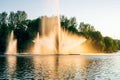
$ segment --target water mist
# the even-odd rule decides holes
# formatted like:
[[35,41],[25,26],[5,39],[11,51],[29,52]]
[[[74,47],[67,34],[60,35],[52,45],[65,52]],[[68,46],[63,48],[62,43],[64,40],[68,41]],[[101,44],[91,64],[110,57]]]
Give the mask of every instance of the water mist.
[[56,14],[55,14],[52,16],[42,16],[41,19],[39,30],[39,31],[36,36],[36,37],[33,41],[34,45],[31,47],[33,47],[31,52],[33,53],[31,54],[73,54],[80,53],[80,46],[86,39],[70,32],[65,30],[62,30],[60,24],[60,19],[59,8],[59,4],[58,0],[55,0],[55,4]]
[[14,39],[14,32],[12,31],[9,36],[8,39],[8,44],[6,52],[6,54],[16,54],[17,52],[17,41],[18,40]]

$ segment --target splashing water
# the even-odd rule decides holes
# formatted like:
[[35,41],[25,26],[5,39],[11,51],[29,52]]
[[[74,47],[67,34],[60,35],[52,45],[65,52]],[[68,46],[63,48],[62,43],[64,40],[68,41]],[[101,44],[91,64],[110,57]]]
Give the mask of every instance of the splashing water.
[[[74,54],[75,52],[75,55],[77,51],[77,53],[79,52],[80,54],[80,44],[84,42],[86,39],[77,35],[61,29],[60,26],[60,22],[59,7],[59,1],[57,0],[55,0],[56,16],[52,16],[50,17],[46,16],[42,16],[41,18],[40,29],[35,39],[33,40],[34,44],[33,48],[32,49],[32,53],[37,54],[46,54],[44,53],[49,54]],[[38,34],[40,33],[41,35]]]
[[39,32],[38,32],[36,37],[33,42],[34,42],[34,45],[32,49],[32,53],[34,54],[38,54],[42,53],[47,54],[55,53],[55,51],[56,53],[54,44],[55,40],[54,42],[54,36],[51,35],[48,37],[42,35],[41,37],[39,34]]
[[[40,30],[37,35],[35,39],[33,40],[34,44],[33,48],[32,53],[37,54],[74,54],[82,52],[80,51],[80,47],[81,43],[82,43],[86,40],[85,38],[81,36],[81,37],[75,34],[69,32],[60,28],[59,25],[60,21],[58,24],[58,20],[59,21],[57,16],[48,17],[46,16],[42,16],[41,21],[42,19],[41,23]],[[39,35],[40,32],[43,35]]]
[[79,36],[75,34],[62,29],[62,31],[61,29],[62,35],[61,33],[62,37],[60,45],[60,53],[62,54],[66,54],[64,53],[69,54],[81,54],[82,50],[81,49],[82,45],[80,45],[86,41],[86,40],[83,36]]
[[[81,45],[86,39],[84,37],[80,36],[77,35],[62,29],[61,28],[60,23],[59,6],[59,2],[60,1],[56,0],[55,1],[56,14],[50,17],[46,16],[42,16],[41,19],[39,30],[39,31],[36,36],[34,40],[33,41],[34,44],[28,51],[30,50],[32,54],[76,54],[81,53],[83,49],[80,47],[82,47]],[[9,38],[8,42],[8,46],[6,52],[6,54],[15,54],[17,51],[17,40],[14,39],[14,36],[13,31],[12,31]]]
[[8,44],[6,52],[6,54],[16,54],[17,52],[17,41],[18,40],[14,39],[14,35],[13,31],[12,31],[8,39]]
[[[41,21],[40,29],[38,33],[37,34],[36,38],[33,40],[34,44],[33,48],[32,53],[38,54],[42,53],[46,54],[44,53],[50,54],[54,53],[58,53],[59,46],[58,48],[59,44],[58,39],[59,41],[58,36],[58,17],[56,16],[49,17],[45,16],[42,16]],[[40,32],[41,35],[39,35]]]

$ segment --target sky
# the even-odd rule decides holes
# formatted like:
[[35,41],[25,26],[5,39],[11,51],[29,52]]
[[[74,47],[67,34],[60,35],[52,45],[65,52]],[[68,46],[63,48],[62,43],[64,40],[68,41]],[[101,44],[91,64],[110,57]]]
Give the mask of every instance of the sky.
[[[61,15],[64,15],[70,18],[71,17],[76,17],[77,19],[78,25],[81,22],[88,23],[94,26],[96,30],[100,31],[103,35],[104,36],[109,36],[113,38],[120,39],[120,6],[120,0],[59,0],[59,11]],[[52,15],[56,14],[56,7],[55,0],[0,0],[0,13],[4,11],[8,12],[12,11],[16,12],[18,10],[24,10],[28,14],[28,18],[30,19],[34,19],[40,17],[38,16],[47,15]]]

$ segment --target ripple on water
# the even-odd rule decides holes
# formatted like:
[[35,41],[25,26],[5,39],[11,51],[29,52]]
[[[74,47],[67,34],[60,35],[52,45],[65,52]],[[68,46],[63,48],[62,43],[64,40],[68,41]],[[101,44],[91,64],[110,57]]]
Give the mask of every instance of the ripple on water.
[[[120,60],[120,56],[112,55],[100,55],[102,56],[94,55],[87,55],[83,56],[79,55],[62,55],[58,56],[54,55],[49,55],[45,56],[36,56],[26,57],[22,56],[18,57],[18,56],[14,56],[0,57],[0,79],[24,79],[28,80],[32,79],[39,80],[37,79],[44,80],[42,79],[47,80],[66,80],[70,79],[75,80],[119,80],[120,78],[120,64],[119,66]],[[15,57],[15,59],[13,59],[14,57]],[[9,58],[12,57],[13,57],[13,58]],[[13,61],[10,61],[11,60]]]

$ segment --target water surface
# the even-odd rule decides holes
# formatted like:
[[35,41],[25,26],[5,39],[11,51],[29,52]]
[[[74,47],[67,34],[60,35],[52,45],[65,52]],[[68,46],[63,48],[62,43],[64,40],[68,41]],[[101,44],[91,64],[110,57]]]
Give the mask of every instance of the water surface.
[[25,55],[18,56],[12,55],[7,55],[5,56],[0,56],[0,80],[8,79],[11,80],[17,80],[15,79],[22,80],[70,80],[68,79],[75,80],[120,80],[120,56],[118,55]]

